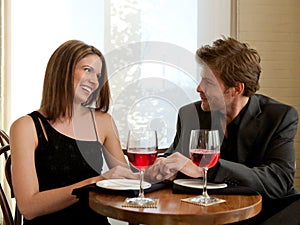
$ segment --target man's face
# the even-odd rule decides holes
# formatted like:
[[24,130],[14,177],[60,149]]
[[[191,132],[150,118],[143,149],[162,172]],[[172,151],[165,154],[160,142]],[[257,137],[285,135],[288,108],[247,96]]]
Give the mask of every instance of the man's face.
[[202,78],[196,90],[199,92],[201,100],[202,100],[202,104],[201,106],[204,111],[220,111],[225,112],[225,105],[226,89],[224,83],[217,74],[213,72],[209,67],[205,66],[202,71],[201,78],[202,76]]

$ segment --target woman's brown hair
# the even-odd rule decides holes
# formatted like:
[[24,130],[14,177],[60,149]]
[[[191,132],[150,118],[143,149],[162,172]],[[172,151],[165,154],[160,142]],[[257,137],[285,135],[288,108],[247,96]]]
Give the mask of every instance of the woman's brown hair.
[[258,53],[255,49],[249,48],[248,44],[240,42],[232,38],[223,38],[215,41],[212,46],[206,45],[202,47],[197,50],[196,55],[198,62],[203,63],[203,62],[219,75],[224,82],[227,87],[232,87],[236,86],[236,83],[239,82],[244,83],[245,88],[243,95],[246,96],[252,96],[255,92],[259,90],[259,81],[261,70],[260,61],[260,57]]
[[99,87],[89,98],[86,102],[94,102],[96,110],[100,110],[104,112],[108,112],[110,101],[110,93],[106,65],[104,57],[98,49],[81,41],[75,40],[69,40],[57,48],[49,59],[45,73],[41,106],[45,114],[48,119],[54,121],[60,117],[65,117],[72,118],[72,112],[74,96],[74,89],[73,85],[74,81],[74,73],[76,64],[82,59],[91,54],[96,54],[101,58],[102,64],[101,75],[99,81]]

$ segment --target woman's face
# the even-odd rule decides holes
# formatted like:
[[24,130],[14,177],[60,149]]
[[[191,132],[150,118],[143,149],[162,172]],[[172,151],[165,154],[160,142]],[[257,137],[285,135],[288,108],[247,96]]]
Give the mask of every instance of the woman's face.
[[92,54],[80,60],[77,64],[75,68],[74,77],[74,84],[75,102],[79,104],[86,101],[91,94],[98,88],[99,84],[99,78],[101,75],[102,62],[99,56],[95,54],[92,55]]

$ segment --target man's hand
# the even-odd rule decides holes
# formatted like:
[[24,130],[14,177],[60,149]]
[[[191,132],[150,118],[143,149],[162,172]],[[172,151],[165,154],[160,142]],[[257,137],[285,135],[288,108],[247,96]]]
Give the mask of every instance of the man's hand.
[[194,164],[193,165],[192,161],[181,154],[177,152],[176,152],[166,158],[158,158],[153,165],[146,170],[145,175],[145,179],[151,181],[151,182],[155,181],[158,182],[166,180],[173,180],[177,177],[176,176],[179,171],[191,177],[201,177],[202,175],[202,170]]

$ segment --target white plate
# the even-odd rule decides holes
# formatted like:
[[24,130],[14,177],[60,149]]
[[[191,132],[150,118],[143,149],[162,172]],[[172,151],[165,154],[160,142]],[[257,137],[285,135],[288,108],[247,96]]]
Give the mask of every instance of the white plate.
[[[123,179],[109,179],[107,180],[98,181],[96,184],[96,185],[102,188],[110,189],[115,190],[139,190],[140,181],[139,180]],[[143,184],[143,188],[146,189],[151,187],[151,184],[147,182],[144,181]]]
[[[194,188],[203,189],[203,181],[200,179],[176,179],[178,180],[174,180],[174,183],[182,186]],[[225,183],[216,184],[214,183],[209,183],[208,181],[207,185],[207,189],[218,189],[227,187],[227,184]]]

